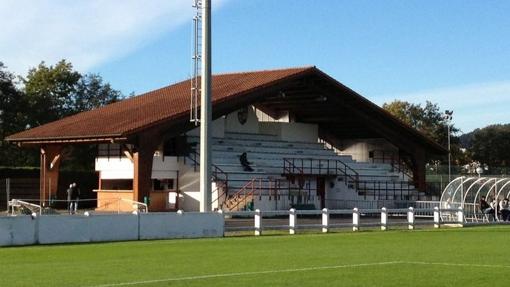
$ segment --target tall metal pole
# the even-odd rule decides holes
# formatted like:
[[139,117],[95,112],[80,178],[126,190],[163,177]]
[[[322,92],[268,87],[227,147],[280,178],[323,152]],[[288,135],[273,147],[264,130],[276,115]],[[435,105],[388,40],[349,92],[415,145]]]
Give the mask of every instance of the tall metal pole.
[[448,125],[448,168],[449,182],[451,182],[451,155],[450,138],[450,121],[449,119],[447,123]]
[[201,100],[200,137],[200,212],[208,212],[211,208],[211,181],[212,177],[211,166],[211,137],[210,128],[212,119],[211,110],[211,0],[202,0],[203,17],[202,22],[202,30],[203,34],[202,43],[202,66],[201,89]]

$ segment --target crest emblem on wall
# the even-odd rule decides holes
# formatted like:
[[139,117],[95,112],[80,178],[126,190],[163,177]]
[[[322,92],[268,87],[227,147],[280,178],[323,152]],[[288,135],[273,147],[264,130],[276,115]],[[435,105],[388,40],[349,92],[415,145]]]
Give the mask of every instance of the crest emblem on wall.
[[241,125],[243,125],[247,122],[248,114],[248,107],[246,107],[241,109],[240,109],[237,114],[238,120]]

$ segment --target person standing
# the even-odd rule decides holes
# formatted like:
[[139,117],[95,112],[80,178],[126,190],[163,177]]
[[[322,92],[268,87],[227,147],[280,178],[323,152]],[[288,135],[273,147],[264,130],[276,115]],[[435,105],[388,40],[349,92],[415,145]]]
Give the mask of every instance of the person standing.
[[80,194],[80,190],[76,183],[72,183],[70,189],[70,205],[69,210],[70,208],[70,214],[76,214],[78,207],[78,203]]
[[73,191],[73,184],[70,184],[68,189],[66,190],[67,196],[67,206],[69,214],[72,214],[72,203],[71,203]]

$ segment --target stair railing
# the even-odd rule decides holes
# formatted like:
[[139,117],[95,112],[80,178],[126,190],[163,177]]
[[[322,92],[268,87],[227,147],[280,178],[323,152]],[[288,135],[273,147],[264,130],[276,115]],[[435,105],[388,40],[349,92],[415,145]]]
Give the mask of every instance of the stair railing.
[[[211,164],[213,180],[217,183],[217,187],[216,191],[219,191],[220,187],[223,191],[223,193],[228,194],[228,174],[220,168],[217,166],[213,164]],[[186,156],[194,163],[194,170],[196,171],[198,166],[200,165],[199,161],[196,159],[200,157],[200,155],[197,151],[193,150],[192,150],[190,154],[191,155]]]
[[341,175],[346,177],[350,179],[354,182],[356,191],[359,189],[359,173],[341,160],[320,159],[310,158],[283,158],[283,175],[297,175],[301,176],[308,175],[334,175],[336,176]]
[[253,178],[245,183],[239,190],[229,197],[227,197],[225,201],[221,206],[222,207],[225,205],[230,210],[237,208],[242,204],[242,208],[243,207],[247,206],[249,197],[252,197],[258,194],[259,197],[261,197],[262,178]]

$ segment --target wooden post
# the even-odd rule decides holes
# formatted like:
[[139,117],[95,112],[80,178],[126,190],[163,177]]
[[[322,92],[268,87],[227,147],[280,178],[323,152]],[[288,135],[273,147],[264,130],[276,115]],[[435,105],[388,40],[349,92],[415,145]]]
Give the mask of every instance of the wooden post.
[[47,206],[45,202],[49,202],[52,197],[56,197],[58,188],[59,173],[59,169],[61,160],[61,153],[63,146],[59,145],[42,145],[40,151],[40,202],[42,206]]
[[412,170],[413,172],[413,176],[415,187],[421,192],[425,192],[426,190],[426,171],[425,167],[426,161],[425,151],[423,149],[419,149],[417,148],[412,157],[413,166]]
[[162,138],[159,134],[147,132],[139,135],[138,142],[132,156],[134,165],[133,188],[133,201],[144,202],[144,198],[149,198],[152,187],[152,168],[154,156],[154,153],[161,142]]

